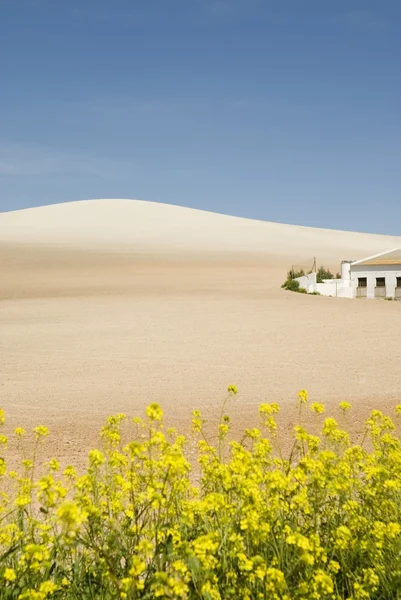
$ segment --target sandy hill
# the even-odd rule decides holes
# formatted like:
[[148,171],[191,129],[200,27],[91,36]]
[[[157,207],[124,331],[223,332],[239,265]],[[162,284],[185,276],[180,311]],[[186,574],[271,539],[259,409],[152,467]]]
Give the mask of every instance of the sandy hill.
[[316,255],[323,260],[355,259],[401,245],[401,238],[386,236],[328,230],[252,220],[175,206],[144,201],[109,199],[66,203],[0,214],[0,238],[2,242],[25,244],[53,244],[61,246],[112,249],[135,249],[140,252],[205,253],[257,253],[273,255],[300,261],[307,260]]
[[107,414],[121,412],[138,415],[151,400],[164,404],[169,421],[185,428],[193,408],[201,408],[210,420],[217,416],[227,384],[236,383],[241,393],[228,408],[237,427],[254,425],[258,404],[263,401],[280,401],[288,424],[293,422],[293,400],[300,388],[309,389],[312,399],[334,404],[345,398],[356,404],[352,420],[357,428],[371,406],[386,408],[401,401],[400,303],[336,299],[296,294],[280,289],[287,268],[293,264],[310,268],[313,258],[337,270],[342,259],[356,259],[401,246],[401,238],[316,229],[249,220],[149,202],[118,200],[101,200],[70,203],[0,214],[0,403],[7,411],[9,425],[30,427],[44,421],[53,431],[47,453],[61,456],[68,463],[82,460],[89,445],[97,444],[97,432]]

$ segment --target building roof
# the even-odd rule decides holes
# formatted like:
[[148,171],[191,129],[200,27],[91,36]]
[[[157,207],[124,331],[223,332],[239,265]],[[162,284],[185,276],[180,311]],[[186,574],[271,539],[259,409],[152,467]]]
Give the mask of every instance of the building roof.
[[378,265],[376,266],[385,265],[401,265],[401,249],[399,248],[373,256],[357,261],[353,262],[352,265],[365,266]]

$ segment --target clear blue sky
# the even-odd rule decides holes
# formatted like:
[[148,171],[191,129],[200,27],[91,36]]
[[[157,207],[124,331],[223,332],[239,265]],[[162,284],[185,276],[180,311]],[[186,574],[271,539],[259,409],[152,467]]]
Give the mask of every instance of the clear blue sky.
[[183,205],[254,218],[308,225],[401,234],[401,0],[0,0],[0,211],[57,202],[98,197],[131,197]]

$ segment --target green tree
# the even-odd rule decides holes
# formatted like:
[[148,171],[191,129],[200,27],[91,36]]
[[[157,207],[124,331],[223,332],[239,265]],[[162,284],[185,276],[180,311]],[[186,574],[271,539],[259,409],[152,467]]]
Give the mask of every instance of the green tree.
[[323,283],[324,280],[329,279],[334,279],[334,276],[332,272],[324,266],[322,266],[324,265],[320,266],[317,272],[317,283]]

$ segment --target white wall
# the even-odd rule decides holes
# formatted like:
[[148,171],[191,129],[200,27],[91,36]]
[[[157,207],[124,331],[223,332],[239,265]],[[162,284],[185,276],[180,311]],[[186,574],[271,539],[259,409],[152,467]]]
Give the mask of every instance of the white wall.
[[325,280],[324,283],[317,283],[317,290],[321,295],[337,297],[348,298],[353,298],[353,291],[350,285],[350,280],[334,279],[330,280]]
[[330,279],[324,280],[324,283],[317,283],[317,273],[312,273],[295,279],[299,282],[300,286],[306,289],[308,293],[317,292],[322,295],[326,296],[352,298],[353,296],[353,292],[350,279],[343,280],[341,279]]
[[300,286],[301,287],[305,288],[309,293],[316,291],[316,273],[312,273],[295,279],[299,282]]
[[345,280],[339,279],[330,279],[324,280],[324,283],[317,283],[317,276],[315,272],[295,279],[299,282],[300,286],[304,288],[310,293],[318,291],[322,295],[327,296],[351,298],[353,297],[353,292],[350,279]]
[[386,281],[386,297],[395,297],[396,279],[401,276],[401,265],[387,265],[381,267],[377,265],[351,265],[351,284],[354,298],[357,294],[358,278],[367,277],[367,298],[375,298],[376,277],[385,277]]
[[317,283],[317,291],[321,294],[327,296],[338,296],[340,285],[341,280],[333,279],[329,280],[324,280],[324,283]]

